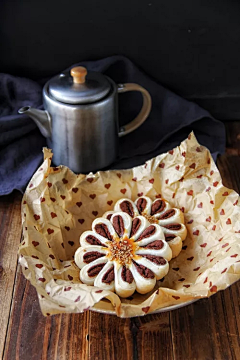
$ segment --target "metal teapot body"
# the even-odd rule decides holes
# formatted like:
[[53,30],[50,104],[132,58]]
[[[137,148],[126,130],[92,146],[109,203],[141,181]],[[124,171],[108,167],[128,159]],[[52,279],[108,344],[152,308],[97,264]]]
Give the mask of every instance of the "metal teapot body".
[[94,103],[74,105],[62,103],[51,98],[48,91],[48,84],[45,85],[43,91],[43,99],[44,107],[51,115],[51,137],[48,138],[48,145],[53,149],[53,162],[58,165],[62,164],[66,165],[75,172],[80,172],[85,173],[104,168],[111,164],[117,158],[118,142],[118,116],[117,93],[116,84],[109,79],[111,83],[111,89],[109,94],[104,98]]
[[[67,103],[60,101],[54,97],[50,90],[51,83],[52,79],[47,82],[43,89],[43,102],[45,111],[34,109],[30,107],[24,107],[19,110],[19,113],[26,113],[35,121],[41,132],[47,139],[48,147],[53,150],[53,163],[56,165],[66,165],[72,170],[77,173],[87,173],[91,171],[96,171],[107,167],[116,160],[118,153],[118,138],[134,130],[143,123],[149,114],[151,107],[151,98],[147,91],[138,85],[134,84],[116,85],[110,78],[105,77],[109,85],[108,91],[103,97],[92,102],[76,104]],[[118,92],[132,91],[137,90],[142,92],[144,101],[142,109],[137,118],[123,128],[119,132],[118,117]]]

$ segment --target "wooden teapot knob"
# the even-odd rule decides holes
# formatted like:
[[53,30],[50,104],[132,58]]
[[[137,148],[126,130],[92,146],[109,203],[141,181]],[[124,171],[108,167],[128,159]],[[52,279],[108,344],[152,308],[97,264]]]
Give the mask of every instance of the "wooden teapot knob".
[[70,73],[73,78],[73,82],[77,84],[81,84],[85,83],[85,78],[87,74],[87,69],[85,67],[79,66],[71,69]]

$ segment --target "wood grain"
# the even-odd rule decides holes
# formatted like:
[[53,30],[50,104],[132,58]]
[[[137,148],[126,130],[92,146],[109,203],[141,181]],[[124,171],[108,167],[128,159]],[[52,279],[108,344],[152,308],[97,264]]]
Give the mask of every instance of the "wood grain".
[[[219,360],[234,359],[238,360],[239,348],[239,344],[236,343],[239,341],[239,330],[234,321],[235,314],[234,305],[228,301],[222,302],[222,293],[220,292],[209,299],[201,300],[187,307],[171,312],[171,328],[173,336],[174,352],[174,359],[183,360],[203,360],[210,360],[215,359]],[[224,290],[224,296],[228,296],[230,289]],[[231,344],[228,337],[231,336],[234,338]],[[229,336],[229,326],[232,332]],[[236,283],[233,287],[240,287]]]
[[[118,360],[131,359],[135,360],[154,359],[173,359],[170,323],[169,318],[169,313],[165,313],[145,316],[146,317],[138,317],[130,319],[121,319],[114,316],[100,314],[91,312],[90,317],[89,331],[90,335],[89,342],[89,360]],[[109,351],[106,349],[112,349]]]
[[240,155],[240,121],[230,121],[225,123],[226,133],[226,153],[230,155],[236,154],[234,155]]
[[14,282],[17,263],[17,256],[18,246],[20,242],[21,234],[21,224],[20,209],[21,195],[15,192],[10,196],[5,196],[1,198],[0,207],[0,330],[0,358],[2,358],[8,323],[9,314],[11,305]]
[[223,184],[228,187],[232,189],[233,189],[239,193],[240,191],[240,156],[228,155],[225,154],[220,157],[219,158],[217,164],[222,177]]
[[44,317],[41,312],[35,288],[22,276],[20,265],[18,268],[14,298],[14,303],[11,315],[5,349],[4,360],[52,360],[65,359],[67,360],[88,359],[88,341],[87,341],[89,317],[89,312],[82,314],[71,314],[57,315],[49,317]]

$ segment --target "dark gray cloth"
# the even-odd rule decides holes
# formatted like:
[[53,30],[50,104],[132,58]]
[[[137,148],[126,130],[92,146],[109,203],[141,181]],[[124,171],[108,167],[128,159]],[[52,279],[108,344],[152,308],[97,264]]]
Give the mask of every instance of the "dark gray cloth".
[[[135,82],[146,88],[152,97],[152,109],[149,117],[145,123],[134,132],[120,139],[120,151],[118,160],[109,168],[114,169],[128,168],[139,165],[151,158],[178,145],[193,130],[199,142],[209,148],[214,158],[225,150],[225,129],[222,123],[212,118],[210,114],[199,106],[176,95],[149,77],[128,59],[122,56],[114,56],[96,61],[86,61],[75,65],[87,66],[88,70],[101,72],[112,78],[116,83]],[[28,116],[16,113],[20,107],[30,105],[42,109],[42,85],[44,81],[37,83],[28,79],[16,77],[6,74],[0,74],[0,195],[9,194],[15,189],[23,192],[28,182],[43,159],[42,154],[42,148],[46,146],[46,142],[34,123]],[[142,101],[140,93],[133,93],[119,94],[120,126],[132,120],[140,110]]]

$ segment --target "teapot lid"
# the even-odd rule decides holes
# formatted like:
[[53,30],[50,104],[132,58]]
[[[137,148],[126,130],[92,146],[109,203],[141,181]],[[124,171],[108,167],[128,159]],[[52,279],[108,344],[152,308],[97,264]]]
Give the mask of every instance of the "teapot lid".
[[88,73],[86,68],[80,66],[72,68],[70,71],[66,71],[55,77],[49,82],[49,91],[52,96],[57,100],[64,103],[71,104],[86,104],[90,103],[95,102],[103,98],[110,90],[110,84],[106,77],[102,74],[97,72],[90,72]]

